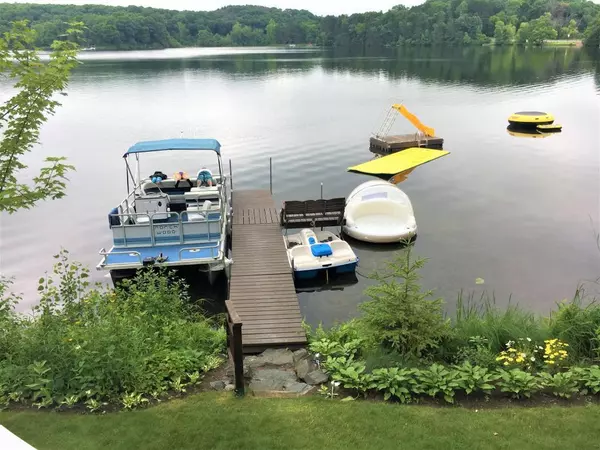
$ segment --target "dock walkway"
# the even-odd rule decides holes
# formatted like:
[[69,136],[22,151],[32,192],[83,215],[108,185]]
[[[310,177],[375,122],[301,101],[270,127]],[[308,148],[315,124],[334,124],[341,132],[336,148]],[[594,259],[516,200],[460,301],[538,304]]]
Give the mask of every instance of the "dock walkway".
[[232,228],[232,256],[233,262],[229,292],[229,298],[242,322],[243,353],[258,353],[268,348],[279,347],[297,348],[307,345],[306,335],[301,325],[302,319],[292,273],[288,260],[279,222],[279,215],[269,191],[263,190],[235,190],[232,196],[233,215]]

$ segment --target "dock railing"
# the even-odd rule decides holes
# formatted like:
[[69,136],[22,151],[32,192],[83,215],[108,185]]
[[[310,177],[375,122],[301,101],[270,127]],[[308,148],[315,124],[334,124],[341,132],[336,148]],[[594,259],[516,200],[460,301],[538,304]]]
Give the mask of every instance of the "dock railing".
[[236,395],[243,396],[245,392],[245,383],[243,366],[244,362],[242,340],[242,322],[234,307],[233,303],[229,300],[225,301],[227,313],[227,338],[228,356],[234,367],[235,391]]

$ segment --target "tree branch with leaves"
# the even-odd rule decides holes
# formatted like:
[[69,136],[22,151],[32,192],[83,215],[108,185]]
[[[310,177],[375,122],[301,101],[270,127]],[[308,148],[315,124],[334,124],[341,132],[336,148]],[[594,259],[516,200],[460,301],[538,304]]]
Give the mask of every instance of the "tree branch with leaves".
[[14,80],[15,94],[0,106],[0,211],[15,212],[20,209],[30,209],[39,201],[62,198],[65,193],[68,172],[75,168],[67,163],[65,157],[47,157],[43,168],[28,183],[20,181],[19,176],[28,167],[21,159],[26,153],[30,152],[39,141],[40,128],[61,104],[56,99],[57,94],[64,95],[71,72],[78,64],[79,39],[83,29],[83,23],[71,23],[65,35],[53,43],[48,62],[42,60],[39,50],[35,46],[36,32],[29,27],[27,21],[20,21],[13,24],[11,31],[0,37],[0,75]]

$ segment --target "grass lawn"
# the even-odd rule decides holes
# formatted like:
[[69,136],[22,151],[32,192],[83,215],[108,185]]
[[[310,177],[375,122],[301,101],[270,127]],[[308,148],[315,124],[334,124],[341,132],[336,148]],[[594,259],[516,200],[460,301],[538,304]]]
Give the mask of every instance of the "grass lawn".
[[262,449],[344,449],[394,449],[585,449],[600,448],[600,406],[528,408],[518,407],[474,411],[461,408],[442,408],[395,405],[371,402],[342,402],[316,398],[297,399],[235,398],[227,394],[205,393],[142,410],[101,415],[82,415],[28,411],[0,413],[0,423],[38,449],[112,449]]

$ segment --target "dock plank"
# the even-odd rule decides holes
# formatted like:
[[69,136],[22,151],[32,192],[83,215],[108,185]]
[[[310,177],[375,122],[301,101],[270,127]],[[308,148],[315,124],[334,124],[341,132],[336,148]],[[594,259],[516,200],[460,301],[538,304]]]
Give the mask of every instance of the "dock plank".
[[232,198],[233,217],[232,224],[232,256],[233,262],[229,292],[229,297],[242,321],[242,340],[244,353],[255,353],[271,347],[302,347],[307,344],[306,335],[302,325],[302,317],[293,280],[293,275],[289,262],[279,222],[279,213],[269,191],[261,190],[234,191]]

